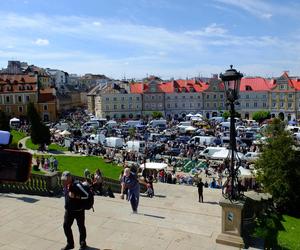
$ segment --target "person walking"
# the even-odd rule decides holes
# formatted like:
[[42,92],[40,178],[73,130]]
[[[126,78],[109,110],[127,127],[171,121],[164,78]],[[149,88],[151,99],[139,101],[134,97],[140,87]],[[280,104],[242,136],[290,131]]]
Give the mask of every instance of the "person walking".
[[198,183],[197,186],[198,190],[199,202],[202,202],[203,204],[203,189],[204,183],[203,183],[201,178],[200,178]]
[[124,196],[123,191],[126,187],[128,190],[127,200],[130,201],[133,213],[136,214],[137,212],[139,202],[140,190],[140,185],[138,179],[137,173],[137,169],[135,167],[131,167],[131,169],[127,168],[125,168],[124,173],[122,180],[121,193],[121,198],[124,199]]
[[62,174],[61,179],[63,182],[64,187],[65,203],[65,208],[64,221],[63,226],[65,235],[67,239],[67,245],[61,250],[68,250],[74,248],[74,240],[72,230],[71,228],[75,218],[76,219],[79,231],[80,237],[80,246],[79,250],[83,250],[87,248],[86,241],[85,215],[85,211],[82,206],[81,198],[86,196],[86,194],[82,192],[78,185],[80,185],[79,181],[75,181],[73,177],[69,171],[64,171]]

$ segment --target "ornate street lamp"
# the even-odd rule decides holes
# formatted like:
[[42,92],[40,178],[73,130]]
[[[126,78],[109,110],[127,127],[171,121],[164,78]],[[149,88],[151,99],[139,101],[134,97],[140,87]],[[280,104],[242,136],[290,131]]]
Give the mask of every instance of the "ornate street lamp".
[[222,80],[224,85],[224,89],[227,101],[227,103],[230,107],[230,148],[226,166],[228,169],[230,181],[230,185],[231,189],[227,196],[231,200],[237,200],[239,197],[239,193],[237,189],[238,183],[238,177],[239,161],[236,146],[236,138],[235,119],[234,114],[235,116],[235,106],[239,97],[240,83],[241,79],[244,75],[232,68],[234,66],[230,64],[230,68],[224,74],[220,73],[220,77]]

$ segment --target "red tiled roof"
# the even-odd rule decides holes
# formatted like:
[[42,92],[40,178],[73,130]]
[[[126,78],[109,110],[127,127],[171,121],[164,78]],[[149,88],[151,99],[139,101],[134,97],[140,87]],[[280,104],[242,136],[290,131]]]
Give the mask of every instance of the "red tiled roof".
[[[272,84],[271,81],[264,78],[258,77],[254,77],[256,78],[242,78],[241,81],[240,87],[240,91],[267,91],[271,89],[272,88]],[[250,90],[246,90],[246,88],[248,85]]]
[[37,81],[36,77],[31,75],[25,74],[16,75],[0,74],[0,84],[3,83],[5,84],[10,83],[36,83]]
[[140,94],[143,93],[144,89],[143,91],[144,87],[144,83],[131,83],[130,86],[130,93],[136,94]]
[[[174,93],[175,91],[182,92],[201,92],[209,87],[208,86],[207,84],[203,82],[195,80],[173,80],[175,81],[163,82],[159,83],[158,86],[159,90],[160,90],[165,93]],[[130,85],[130,89],[131,93],[144,93],[148,88],[148,84],[139,82],[140,83],[133,83]]]
[[300,90],[300,79],[291,79],[292,86],[297,90]]

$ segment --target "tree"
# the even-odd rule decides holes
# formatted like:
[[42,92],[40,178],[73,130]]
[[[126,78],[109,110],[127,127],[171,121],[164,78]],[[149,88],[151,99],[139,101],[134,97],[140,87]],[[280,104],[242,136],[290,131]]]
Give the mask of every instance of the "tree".
[[34,144],[44,145],[45,144],[49,145],[50,143],[50,132],[48,127],[44,125],[41,121],[41,119],[33,103],[29,103],[27,107],[27,116],[29,121],[31,125],[31,139]]
[[[231,115],[231,111],[224,111],[222,115],[222,116],[224,119],[228,119],[230,116]],[[235,111],[234,117],[239,118],[241,117],[241,114]]]
[[5,112],[1,110],[0,111],[0,130],[9,131],[10,131],[9,119]]
[[128,131],[128,133],[131,139],[134,139],[135,137],[136,129],[132,127],[133,128],[129,128]]
[[153,111],[152,114],[152,118],[155,119],[159,119],[163,117],[163,114],[159,111]]
[[271,115],[269,111],[266,111],[262,110],[260,111],[254,112],[252,116],[254,120],[260,123],[262,123],[264,120],[272,118],[271,117]]
[[284,130],[284,123],[278,119],[274,119],[267,130],[269,136],[266,143],[262,148],[262,153],[255,166],[258,171],[258,181],[262,183],[265,191],[270,193],[272,195],[277,207],[283,211],[292,213],[299,212],[300,202],[300,187],[299,183],[300,177],[300,156],[299,151],[295,150],[294,141],[290,133]]

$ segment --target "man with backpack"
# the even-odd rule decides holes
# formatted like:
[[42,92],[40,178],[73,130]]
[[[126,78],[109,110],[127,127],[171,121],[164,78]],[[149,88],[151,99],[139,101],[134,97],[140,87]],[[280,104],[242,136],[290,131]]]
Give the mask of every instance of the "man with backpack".
[[89,204],[87,208],[86,201],[90,200],[89,199],[89,193],[87,187],[82,183],[78,181],[74,180],[73,176],[71,175],[69,171],[64,171],[62,174],[61,179],[63,182],[64,187],[65,203],[65,211],[63,227],[67,240],[67,245],[61,250],[68,250],[74,248],[74,242],[72,230],[71,228],[75,218],[76,219],[79,231],[80,237],[80,250],[83,250],[87,248],[86,241],[85,214],[85,209],[90,209],[91,204]]

